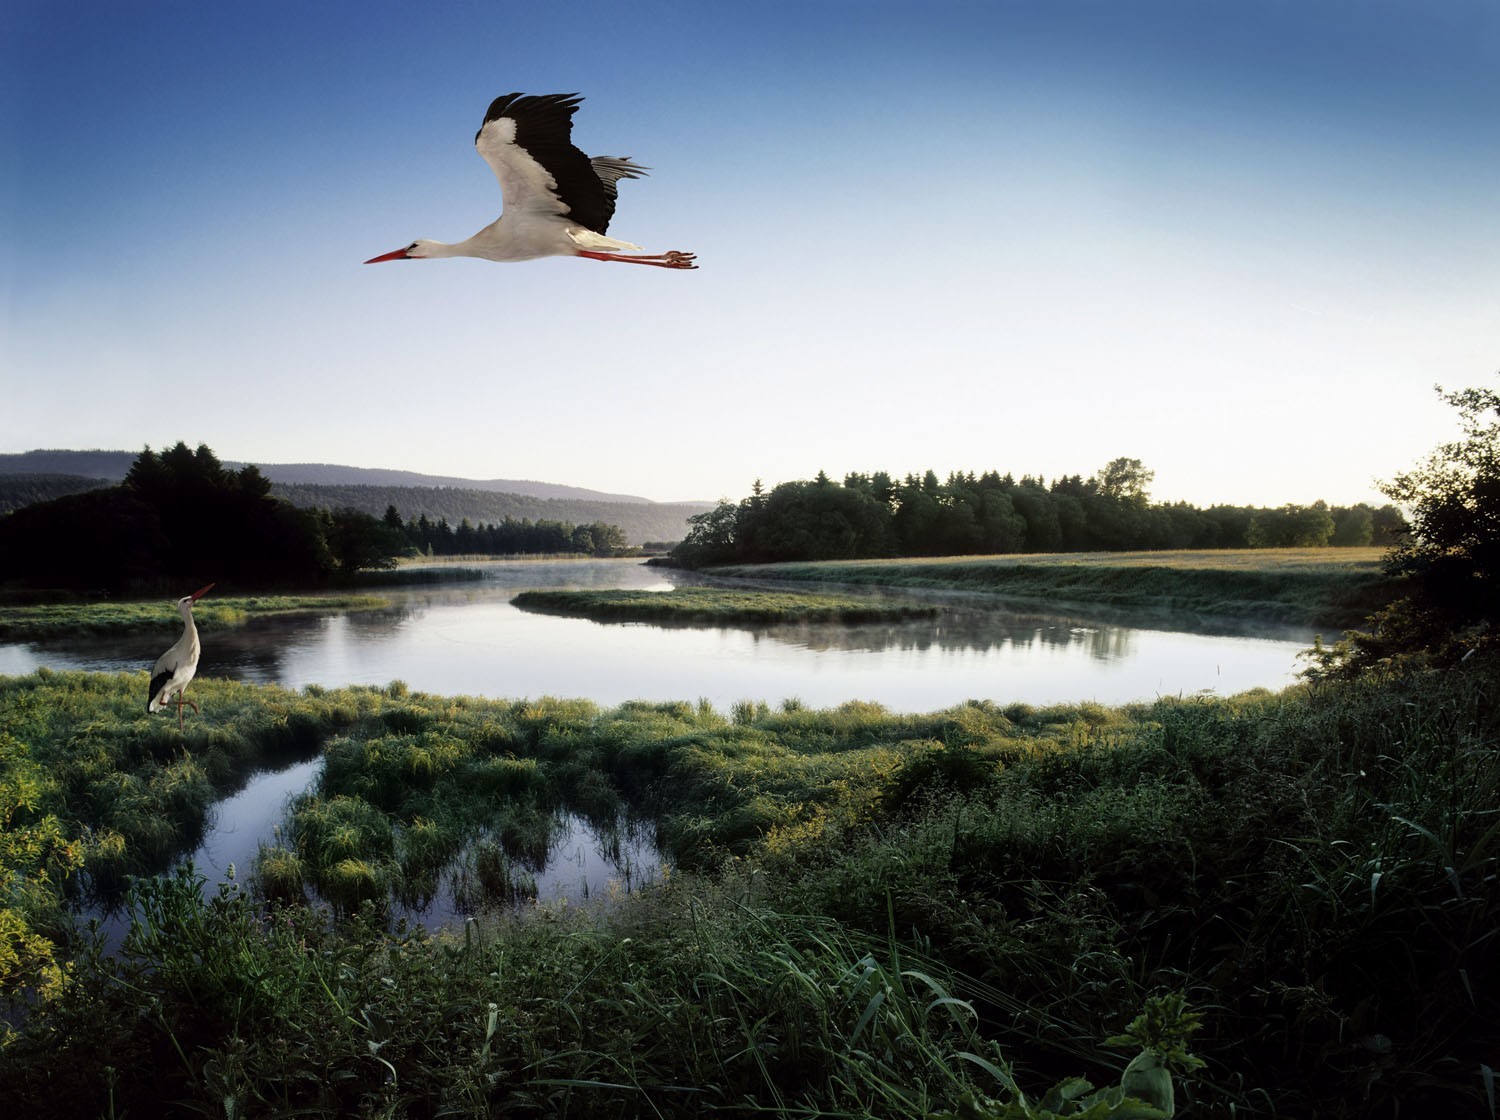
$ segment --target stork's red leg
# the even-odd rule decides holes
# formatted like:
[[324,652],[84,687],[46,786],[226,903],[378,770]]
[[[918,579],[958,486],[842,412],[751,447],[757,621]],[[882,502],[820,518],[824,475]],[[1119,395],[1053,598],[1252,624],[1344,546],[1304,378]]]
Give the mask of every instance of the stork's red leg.
[[175,703],[178,709],[179,719],[179,727],[180,733],[185,731],[183,719],[183,706],[192,707],[197,715],[201,715],[201,710],[195,702],[186,699],[184,691],[179,691]]
[[670,251],[664,254],[642,255],[615,254],[596,251],[578,250],[577,255],[596,260],[638,264],[675,269],[694,269],[698,267],[694,262],[697,254],[676,251]]

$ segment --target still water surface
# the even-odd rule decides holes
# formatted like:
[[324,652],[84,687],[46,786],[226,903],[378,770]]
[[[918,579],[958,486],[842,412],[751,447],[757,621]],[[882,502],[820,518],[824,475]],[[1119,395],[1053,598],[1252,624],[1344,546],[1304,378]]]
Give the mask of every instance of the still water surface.
[[[509,602],[522,589],[563,587],[668,589],[698,577],[631,561],[491,562],[479,582],[382,591],[394,604],[386,609],[328,616],[263,619],[235,631],[205,634],[199,674],[297,687],[404,682],[417,691],[499,698],[586,697],[608,707],[630,700],[708,700],[723,712],[739,701],[798,701],[818,709],[851,700],[877,701],[893,711],[928,712],[973,699],[1044,704],[1090,700],[1110,704],[1211,691],[1221,695],[1291,683],[1314,632],[1299,628],[1193,630],[1191,620],[1133,625],[1035,609],[1000,610],[957,596],[944,597],[938,618],[892,623],[693,628],[637,623],[604,623],[522,611]],[[169,604],[164,603],[161,633],[120,639],[0,644],[0,674],[25,674],[41,666],[109,671],[147,668],[180,631]]]

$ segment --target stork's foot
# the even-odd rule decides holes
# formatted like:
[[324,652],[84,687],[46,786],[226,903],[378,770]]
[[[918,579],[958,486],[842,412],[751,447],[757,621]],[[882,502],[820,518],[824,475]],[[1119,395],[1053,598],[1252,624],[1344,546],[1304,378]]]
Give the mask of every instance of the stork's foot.
[[618,254],[587,250],[579,250],[577,255],[591,259],[606,261],[613,261],[676,269],[696,269],[696,254],[674,250],[663,254]]

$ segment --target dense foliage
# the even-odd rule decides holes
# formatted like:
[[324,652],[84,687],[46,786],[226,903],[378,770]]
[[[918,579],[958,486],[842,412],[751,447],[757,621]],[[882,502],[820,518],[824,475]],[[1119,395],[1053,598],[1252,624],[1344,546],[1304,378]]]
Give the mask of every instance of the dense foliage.
[[1076,475],[1053,480],[986,473],[951,474],[944,482],[932,471],[897,481],[884,472],[848,475],[840,485],[821,473],[815,480],[781,483],[766,494],[758,482],[750,496],[735,504],[727,502],[689,519],[691,530],[671,556],[685,567],[737,563],[1033,552],[1385,545],[1397,540],[1405,524],[1396,507],[1285,506],[1275,510],[1217,505],[1205,510],[1183,503],[1151,503],[1147,489],[1153,476],[1138,460],[1120,458],[1086,480]]
[[1439,395],[1458,410],[1462,438],[1442,444],[1420,464],[1383,485],[1383,491],[1411,511],[1412,531],[1386,558],[1398,598],[1337,647],[1322,652],[1322,668],[1352,672],[1396,658],[1416,658],[1442,665],[1497,645],[1500,625],[1500,389],[1477,387]]
[[236,472],[225,469],[205,445],[193,451],[181,443],[160,454],[144,450],[121,485],[99,489],[20,509],[0,520],[0,580],[53,588],[97,589],[113,592],[148,591],[213,581],[243,587],[296,583],[317,585],[338,569],[339,562],[329,547],[328,533],[337,520],[296,509],[269,496],[269,484],[252,465]]

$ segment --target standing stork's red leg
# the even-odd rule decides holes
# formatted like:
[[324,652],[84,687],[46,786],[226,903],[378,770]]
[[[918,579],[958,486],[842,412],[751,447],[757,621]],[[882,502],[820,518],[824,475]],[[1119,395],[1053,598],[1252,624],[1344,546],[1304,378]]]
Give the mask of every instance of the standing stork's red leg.
[[184,706],[191,707],[194,709],[196,715],[201,715],[201,709],[195,702],[185,699],[185,687],[178,691],[175,703],[179,716],[179,730],[182,734],[185,730],[183,712]]

